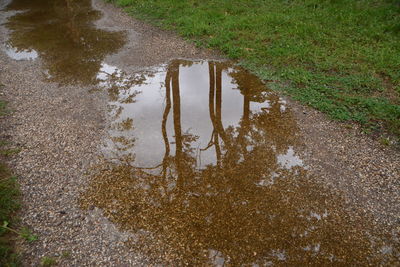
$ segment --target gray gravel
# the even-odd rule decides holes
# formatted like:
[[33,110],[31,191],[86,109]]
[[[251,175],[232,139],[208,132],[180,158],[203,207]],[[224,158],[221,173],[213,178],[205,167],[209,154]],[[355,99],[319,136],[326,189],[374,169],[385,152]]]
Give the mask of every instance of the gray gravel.
[[[7,119],[1,118],[0,135],[22,151],[11,158],[9,162],[18,177],[23,195],[23,207],[20,213],[22,224],[29,227],[40,239],[30,245],[20,241],[18,246],[23,258],[23,266],[37,266],[43,256],[57,257],[60,266],[122,266],[143,265],[147,263],[146,259],[123,245],[129,234],[122,233],[103,216],[100,210],[82,211],[79,207],[79,194],[84,190],[90,175],[90,169],[98,164],[101,157],[100,148],[107,125],[105,92],[89,93],[90,89],[77,86],[63,86],[45,81],[40,60],[30,61],[13,61],[0,50],[0,81],[4,86],[1,97],[9,102],[9,108],[14,111]],[[354,124],[351,129],[345,125],[328,120],[324,115],[288,100],[297,116],[304,142],[302,153],[313,177],[317,177],[320,183],[342,194],[355,214],[373,216],[378,230],[399,233],[399,210],[400,152],[384,145],[363,134]],[[200,50],[171,33],[160,30],[133,19],[111,5],[95,0],[93,4],[95,8],[101,10],[105,15],[96,25],[101,28],[113,30],[126,30],[130,41],[120,52],[106,59],[107,63],[117,66],[125,71],[134,71],[165,62],[174,58],[219,58],[218,54],[205,50]],[[0,26],[0,43],[6,42],[7,30]],[[7,15],[0,13],[0,22],[3,23]],[[64,251],[71,255],[62,257]]]
[[319,182],[343,195],[349,208],[361,216],[371,216],[375,223],[378,230],[390,233],[398,237],[400,232],[400,152],[398,147],[384,145],[374,138],[364,133],[360,127],[353,124],[330,121],[324,114],[306,107],[291,102],[294,111],[304,140],[304,149],[303,154],[312,174]]

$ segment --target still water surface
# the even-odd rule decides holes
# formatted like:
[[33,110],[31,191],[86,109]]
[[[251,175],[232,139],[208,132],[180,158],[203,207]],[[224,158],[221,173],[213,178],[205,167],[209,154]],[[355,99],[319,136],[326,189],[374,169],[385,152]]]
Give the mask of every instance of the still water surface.
[[99,84],[109,95],[109,116],[112,122],[104,153],[112,163],[101,168],[84,197],[83,207],[95,206],[102,209],[108,218],[124,230],[135,234],[131,246],[153,257],[154,261],[171,264],[231,266],[244,265],[263,266],[267,265],[374,264],[395,262],[397,250],[386,238],[373,232],[369,220],[349,215],[341,197],[321,187],[309,174],[300,153],[302,142],[294,115],[285,100],[269,90],[254,76],[228,62],[175,60],[167,64],[142,73],[128,74],[113,66],[103,63],[98,76]]
[[73,0],[14,0],[5,8],[5,12],[17,12],[14,16],[10,17],[6,25],[11,32],[9,39],[3,47],[9,56],[17,60],[31,60],[41,58],[46,76],[49,80],[64,83],[77,83],[89,85],[94,82],[101,63],[107,55],[114,53],[123,46],[126,35],[122,32],[110,32],[95,28],[93,22],[101,17],[101,13],[92,9],[90,0],[77,1]]

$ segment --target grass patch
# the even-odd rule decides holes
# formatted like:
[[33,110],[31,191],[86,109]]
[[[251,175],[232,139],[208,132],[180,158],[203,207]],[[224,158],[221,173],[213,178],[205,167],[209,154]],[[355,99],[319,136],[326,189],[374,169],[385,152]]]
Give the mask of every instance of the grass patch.
[[336,120],[357,122],[374,131],[388,131],[400,138],[400,2],[395,0],[199,0],[107,0],[125,8],[129,13],[138,18],[144,19],[164,28],[177,31],[181,36],[195,41],[198,45],[219,49],[232,59],[238,59],[244,67],[252,71],[265,81],[276,81],[268,84],[276,90],[281,90],[303,103],[324,112]]
[[[8,226],[8,222],[12,224],[15,220],[15,217],[13,216],[19,207],[19,203],[18,201],[19,195],[19,191],[17,183],[15,177],[12,176],[10,171],[4,163],[3,161],[4,157],[3,153],[1,153],[0,160],[0,223],[4,225],[0,228],[0,266],[19,266],[20,264],[18,256],[13,249],[13,241],[15,237],[15,233],[14,233],[3,226]],[[4,114],[5,106],[4,102],[0,101],[0,114]],[[6,143],[0,139],[0,152],[3,152],[3,147]]]
[[56,265],[57,263],[57,262],[56,258],[51,257],[47,256],[45,256],[41,258],[41,266],[47,267]]
[[[15,177],[12,177],[9,171],[6,166],[2,163],[0,163],[0,222],[14,222],[16,218],[13,218],[13,215],[19,207],[18,199],[19,193],[17,183]],[[17,254],[13,250],[13,241],[16,235],[4,227],[0,227],[0,266],[19,266],[18,258]]]
[[0,155],[6,156],[10,156],[16,154],[17,154],[22,150],[18,148],[16,149],[4,149],[0,150]]
[[4,101],[0,101],[0,116],[2,116],[6,114],[6,110],[5,106],[6,108],[6,103]]

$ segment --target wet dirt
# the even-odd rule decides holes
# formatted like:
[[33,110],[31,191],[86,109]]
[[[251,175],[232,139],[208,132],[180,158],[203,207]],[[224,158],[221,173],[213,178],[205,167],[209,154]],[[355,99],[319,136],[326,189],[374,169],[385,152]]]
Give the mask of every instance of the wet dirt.
[[[98,208],[122,232],[129,233],[129,240],[125,242],[127,247],[146,256],[151,264],[235,266],[240,265],[264,266],[275,265],[395,265],[399,258],[399,242],[396,232],[377,231],[370,217],[353,216],[341,194],[322,186],[302,157],[304,140],[294,112],[288,102],[278,94],[267,89],[263,83],[254,76],[230,62],[211,60],[200,61],[177,59],[165,64],[137,71],[123,69],[105,60],[110,55],[122,52],[121,65],[129,65],[132,51],[123,48],[130,39],[126,31],[108,31],[94,27],[101,14],[91,8],[91,1],[51,0],[34,1],[14,0],[7,6],[6,11],[16,13],[4,24],[11,32],[2,50],[11,58],[22,61],[41,60],[44,80],[65,85],[82,85],[94,89],[93,94],[105,92],[108,96],[107,119],[110,123],[100,149],[103,155],[102,164],[95,166],[87,188],[80,198],[80,206],[88,212]],[[145,55],[150,59],[154,54],[151,49]]]
[[117,67],[104,64],[98,74],[99,86],[109,91],[109,115],[112,121],[108,139],[103,149],[107,164],[100,166],[101,171],[93,177],[89,190],[82,197],[83,208],[101,208],[108,218],[123,230],[135,234],[127,244],[150,257],[156,263],[176,265],[203,265],[222,266],[287,264],[291,265],[344,264],[349,265],[394,263],[398,254],[397,246],[389,239],[371,231],[371,222],[367,219],[359,220],[346,211],[344,200],[338,195],[328,191],[313,181],[298,151],[302,142],[294,115],[285,100],[269,90],[254,76],[228,62],[175,60],[166,65],[129,76]]

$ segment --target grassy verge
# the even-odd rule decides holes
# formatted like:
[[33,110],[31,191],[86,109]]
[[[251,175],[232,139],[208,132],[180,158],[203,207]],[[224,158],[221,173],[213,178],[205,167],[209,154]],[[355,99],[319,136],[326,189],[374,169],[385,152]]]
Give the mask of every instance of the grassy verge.
[[[0,223],[6,227],[0,227],[0,266],[19,266],[18,255],[14,252],[13,247],[14,239],[16,238],[16,234],[7,229],[7,225],[4,225],[4,222],[8,222],[5,224],[12,224],[15,220],[14,215],[17,210],[19,206],[18,200],[19,192],[17,183],[15,177],[13,177],[10,171],[4,163],[4,159],[5,155],[2,153],[0,153]],[[4,116],[5,112],[5,103],[0,100],[0,116]],[[0,152],[4,152],[5,141],[0,140]]]
[[126,8],[130,14],[167,29],[173,29],[186,38],[194,40],[198,45],[218,49],[233,59],[237,59],[247,68],[269,83],[270,87],[285,92],[301,102],[328,114],[331,118],[344,121],[355,121],[379,133],[386,131],[400,138],[400,2],[396,0],[189,0],[108,0]]

